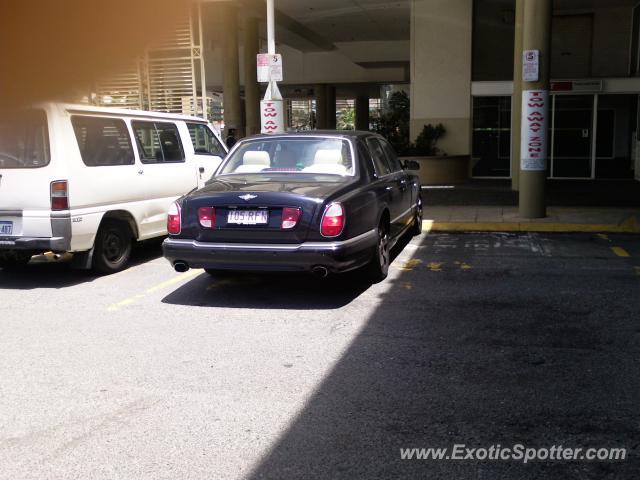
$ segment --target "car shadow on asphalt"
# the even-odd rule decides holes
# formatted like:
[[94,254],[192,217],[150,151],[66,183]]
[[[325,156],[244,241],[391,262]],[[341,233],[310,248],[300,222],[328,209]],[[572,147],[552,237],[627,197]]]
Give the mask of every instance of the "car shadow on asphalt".
[[[640,416],[637,406],[640,393],[637,358],[640,330],[636,314],[640,305],[632,269],[623,275],[618,269],[602,269],[602,259],[575,258],[569,266],[557,264],[564,259],[542,256],[529,250],[509,257],[499,250],[480,259],[476,235],[439,248],[432,235],[425,235],[413,256],[419,266],[391,278],[381,301],[362,330],[269,449],[246,479],[257,480],[280,478],[349,479],[566,479],[640,478],[640,461],[637,456]],[[469,448],[512,447],[518,444],[534,448],[561,446],[574,448],[625,447],[629,449],[627,461],[599,462],[467,460],[401,459],[401,448],[450,448],[457,444]]]
[[[100,277],[90,270],[85,270],[72,267],[69,256],[57,259],[50,255],[40,255],[32,258],[29,264],[19,269],[9,270],[0,269],[0,290],[29,290],[41,288],[50,289],[59,289],[71,287],[85,283],[89,283]],[[158,239],[139,243],[133,247],[129,268],[154,260],[162,256],[161,243]]]
[[[307,273],[276,273],[224,272],[214,276],[204,274],[197,277],[166,296],[161,302],[168,304],[187,306],[232,308],[259,309],[329,310],[341,308],[351,303],[372,285],[364,279],[362,273],[357,271],[338,275],[331,275],[323,280]],[[398,256],[411,239],[408,235],[399,240],[391,253],[392,261]]]

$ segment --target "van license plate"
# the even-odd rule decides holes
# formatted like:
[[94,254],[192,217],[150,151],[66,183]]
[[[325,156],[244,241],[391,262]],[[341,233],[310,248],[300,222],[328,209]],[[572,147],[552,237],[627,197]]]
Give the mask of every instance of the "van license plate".
[[13,222],[1,221],[0,222],[0,235],[12,235],[13,231]]
[[268,223],[268,210],[232,210],[228,212],[227,224],[255,225],[266,224]]

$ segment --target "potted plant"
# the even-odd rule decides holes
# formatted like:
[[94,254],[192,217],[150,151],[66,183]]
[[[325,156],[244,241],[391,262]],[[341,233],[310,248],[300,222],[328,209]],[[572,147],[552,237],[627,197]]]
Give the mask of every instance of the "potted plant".
[[466,182],[469,178],[470,165],[468,156],[449,156],[437,146],[438,141],[446,135],[446,127],[440,123],[435,125],[427,124],[412,144],[409,139],[410,107],[408,95],[404,92],[396,92],[390,96],[388,112],[382,115],[375,128],[376,132],[387,138],[403,161],[415,162],[420,166],[419,171],[420,180],[423,185],[457,184]]

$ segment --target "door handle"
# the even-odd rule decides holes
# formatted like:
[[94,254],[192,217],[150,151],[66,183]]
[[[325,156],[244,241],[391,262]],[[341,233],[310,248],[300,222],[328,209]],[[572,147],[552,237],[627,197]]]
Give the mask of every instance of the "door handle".
[[139,169],[137,173],[140,175],[144,174],[144,170],[143,169]]
[[200,174],[204,174],[205,172],[205,168],[201,166],[200,168],[199,166],[199,170]]

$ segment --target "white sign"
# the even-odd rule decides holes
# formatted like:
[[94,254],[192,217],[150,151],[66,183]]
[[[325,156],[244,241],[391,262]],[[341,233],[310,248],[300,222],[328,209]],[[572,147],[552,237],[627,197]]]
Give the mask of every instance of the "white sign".
[[262,100],[260,105],[261,117],[261,133],[267,134],[274,133],[284,133],[285,130],[284,125],[284,117],[283,100]]
[[523,53],[523,81],[530,82],[535,82],[539,81],[539,50],[525,50]]
[[546,171],[547,167],[548,149],[549,103],[549,93],[545,90],[528,90],[523,92],[522,103],[521,159],[521,170],[526,171]]
[[263,83],[267,83],[270,81],[282,82],[283,80],[282,54],[276,54],[272,55],[268,54],[257,54],[257,70],[258,82]]

